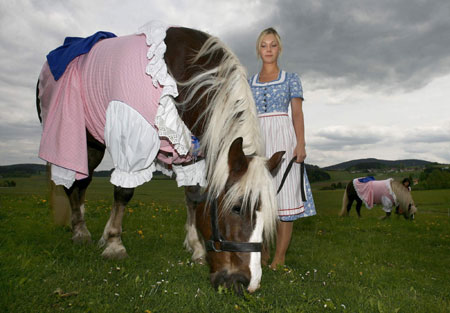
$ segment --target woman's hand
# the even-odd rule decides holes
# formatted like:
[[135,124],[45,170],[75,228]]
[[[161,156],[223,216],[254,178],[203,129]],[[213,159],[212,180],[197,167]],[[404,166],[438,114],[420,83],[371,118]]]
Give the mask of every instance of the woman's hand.
[[303,162],[306,158],[306,152],[305,145],[300,145],[298,144],[295,149],[293,154],[297,156],[296,162],[299,163]]

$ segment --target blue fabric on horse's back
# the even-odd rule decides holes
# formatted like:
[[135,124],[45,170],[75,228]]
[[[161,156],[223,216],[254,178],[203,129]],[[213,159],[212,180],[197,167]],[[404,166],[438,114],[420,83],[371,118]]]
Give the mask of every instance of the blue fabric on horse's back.
[[116,35],[109,32],[100,31],[90,36],[85,38],[75,37],[66,37],[63,45],[51,51],[47,56],[47,60],[50,69],[53,75],[55,80],[58,80],[63,74],[67,66],[71,61],[77,57],[90,51],[93,46],[100,40],[103,39],[116,37]]
[[360,178],[358,180],[359,182],[364,183],[371,181],[373,181],[376,179],[372,176],[366,176],[368,177]]

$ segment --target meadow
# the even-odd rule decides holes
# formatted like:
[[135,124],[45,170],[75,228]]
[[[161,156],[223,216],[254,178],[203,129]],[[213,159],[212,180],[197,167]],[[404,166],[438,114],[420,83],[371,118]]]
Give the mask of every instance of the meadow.
[[86,217],[94,242],[86,245],[72,245],[70,228],[54,226],[48,200],[46,177],[17,178],[15,188],[0,188],[0,312],[251,312],[450,312],[450,190],[413,191],[413,196],[419,211],[414,222],[393,215],[389,220],[379,220],[383,213],[379,206],[371,210],[362,209],[362,218],[358,219],[354,207],[349,217],[339,218],[343,190],[320,190],[320,184],[312,185],[318,215],[295,222],[292,243],[286,259],[287,266],[277,271],[264,268],[260,289],[253,294],[240,297],[224,289],[214,290],[209,283],[208,267],[194,264],[190,260],[190,254],[183,248],[185,212],[183,193],[172,180],[154,180],[138,188],[127,209],[124,219],[123,240],[130,257],[120,261],[103,260],[96,245],[108,218],[112,199],[112,187],[106,178],[96,178],[87,193]]

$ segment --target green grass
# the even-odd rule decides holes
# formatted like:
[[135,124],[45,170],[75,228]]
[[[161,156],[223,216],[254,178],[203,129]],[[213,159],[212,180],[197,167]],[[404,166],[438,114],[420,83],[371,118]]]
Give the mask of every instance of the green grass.
[[[214,291],[208,281],[208,267],[191,264],[190,254],[183,249],[185,213],[183,190],[176,188],[175,182],[168,180],[152,181],[137,189],[124,218],[123,240],[130,257],[122,261],[104,261],[96,245],[72,245],[70,229],[53,226],[51,212],[48,206],[45,177],[33,177],[32,179],[16,178],[16,188],[0,188],[0,312],[147,312],[271,312],[450,312],[450,229],[449,224],[450,190],[412,191],[419,212],[414,222],[395,217],[385,221],[378,220],[384,213],[379,207],[369,210],[363,208],[361,220],[357,218],[354,208],[348,218],[337,217],[341,205],[342,191],[313,191],[319,215],[295,221],[292,243],[287,255],[287,267],[278,271],[263,269],[261,288],[255,294],[238,297],[225,290]],[[88,192],[86,210],[87,224],[95,241],[99,239],[109,215],[112,198],[112,187],[106,178],[96,178]]]

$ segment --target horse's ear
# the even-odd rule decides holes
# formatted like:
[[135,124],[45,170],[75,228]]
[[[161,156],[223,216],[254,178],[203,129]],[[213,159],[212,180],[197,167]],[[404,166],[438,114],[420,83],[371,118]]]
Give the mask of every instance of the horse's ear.
[[285,153],[285,151],[280,151],[275,153],[274,153],[271,158],[267,161],[267,166],[270,172],[273,174],[272,171],[277,168],[280,163],[282,158]]
[[243,138],[241,137],[237,137],[233,142],[230,147],[228,157],[228,163],[230,171],[231,172],[240,173],[240,172],[244,173],[247,170],[248,166],[248,162],[246,157],[243,151],[242,144],[243,146]]

